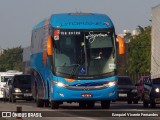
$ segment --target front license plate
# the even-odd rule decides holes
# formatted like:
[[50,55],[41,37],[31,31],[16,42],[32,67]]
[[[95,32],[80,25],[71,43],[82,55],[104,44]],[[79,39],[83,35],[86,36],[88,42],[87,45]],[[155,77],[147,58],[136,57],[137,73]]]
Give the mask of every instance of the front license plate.
[[125,93],[119,93],[119,97],[127,97],[127,94]]
[[24,96],[32,96],[32,94],[30,93],[25,93]]
[[156,98],[155,101],[155,103],[160,103],[160,98]]

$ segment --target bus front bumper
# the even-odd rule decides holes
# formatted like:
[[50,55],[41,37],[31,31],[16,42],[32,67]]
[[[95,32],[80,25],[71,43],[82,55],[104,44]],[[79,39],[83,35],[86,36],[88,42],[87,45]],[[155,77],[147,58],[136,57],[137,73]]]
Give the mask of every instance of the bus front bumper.
[[117,87],[116,85],[111,87],[107,87],[103,89],[91,90],[87,89],[81,90],[73,90],[61,87],[61,88],[55,85],[54,86],[53,92],[51,89],[51,100],[62,101],[73,101],[90,100],[98,101],[105,100],[116,100],[117,98]]

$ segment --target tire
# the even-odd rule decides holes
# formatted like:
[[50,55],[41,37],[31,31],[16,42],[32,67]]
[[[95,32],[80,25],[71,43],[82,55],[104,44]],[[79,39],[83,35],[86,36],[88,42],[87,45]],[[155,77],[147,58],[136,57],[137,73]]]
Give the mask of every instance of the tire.
[[59,103],[56,101],[51,101],[51,109],[58,109],[59,107]]
[[36,106],[39,107],[43,107],[44,105],[44,101],[40,99],[39,100],[38,93],[37,91],[36,93]]
[[16,102],[15,97],[14,95],[11,95],[11,99],[12,103],[15,103]]
[[85,109],[87,105],[86,102],[82,101],[80,102],[79,103],[79,108],[81,109]]
[[49,107],[49,101],[48,100],[44,102],[45,107]]
[[44,101],[38,98],[36,98],[36,106],[39,107],[43,107],[44,105]]
[[106,101],[101,101],[101,108],[104,109],[109,109],[110,107],[110,100],[104,100]]
[[11,95],[9,95],[9,102],[11,102]]
[[144,108],[148,108],[148,102],[146,102],[143,98],[143,106]]
[[155,102],[152,101],[151,104],[151,108],[155,108],[156,106]]
[[128,104],[132,104],[132,100],[129,99],[127,102]]
[[91,102],[87,102],[86,106],[87,104],[87,108],[91,109],[94,108],[95,104],[95,102],[93,101],[89,101]]
[[134,104],[138,104],[138,100],[134,100],[133,102]]

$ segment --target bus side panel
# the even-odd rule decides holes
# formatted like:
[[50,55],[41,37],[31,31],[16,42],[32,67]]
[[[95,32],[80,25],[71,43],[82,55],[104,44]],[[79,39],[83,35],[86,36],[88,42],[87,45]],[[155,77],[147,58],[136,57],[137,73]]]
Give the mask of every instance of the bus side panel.
[[37,53],[39,54],[35,54],[31,55],[31,69],[32,81],[33,79],[32,84],[32,92],[34,99],[36,96],[36,92],[38,92],[38,96],[40,99],[44,99],[45,97],[45,89],[44,74],[43,66],[42,62],[43,64],[42,57],[42,53]]

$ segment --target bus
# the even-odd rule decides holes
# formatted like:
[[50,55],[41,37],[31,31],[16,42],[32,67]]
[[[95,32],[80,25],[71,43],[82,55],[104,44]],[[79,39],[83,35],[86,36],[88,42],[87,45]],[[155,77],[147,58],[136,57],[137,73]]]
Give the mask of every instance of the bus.
[[0,72],[0,98],[3,99],[4,97],[4,93],[3,95],[4,89],[4,84],[5,86],[7,81],[12,79],[14,75],[18,74],[22,74],[23,73],[15,70],[9,70],[5,72]]
[[123,38],[115,34],[114,26],[111,20],[108,16],[104,14],[94,13],[62,13],[60,14],[54,14],[35,25],[32,30],[31,46],[30,59],[30,68],[32,79],[32,94],[36,102],[37,107],[49,106],[50,103],[51,109],[58,109],[60,105],[66,102],[70,103],[75,102],[79,103],[79,108],[94,108],[95,102],[100,101],[101,107],[109,109],[111,101],[117,99],[117,54],[123,55],[125,51]]

